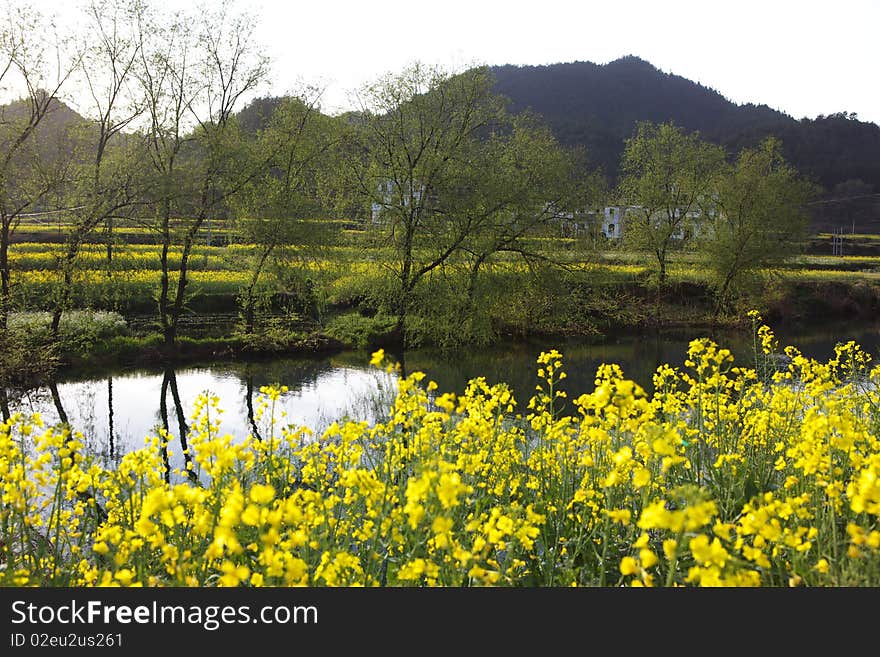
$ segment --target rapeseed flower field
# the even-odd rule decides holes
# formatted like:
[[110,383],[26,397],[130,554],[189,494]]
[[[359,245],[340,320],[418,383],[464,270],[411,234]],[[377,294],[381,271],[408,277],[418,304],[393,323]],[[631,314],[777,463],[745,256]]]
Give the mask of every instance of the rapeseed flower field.
[[[7,586],[238,586],[789,587],[878,586],[880,580],[880,369],[856,343],[840,344],[826,363],[806,358],[794,347],[779,348],[772,330],[753,311],[755,362],[736,364],[730,351],[708,339],[692,340],[684,368],[659,367],[650,396],[612,363],[599,366],[592,392],[567,391],[564,355],[555,350],[541,353],[536,364],[539,383],[531,399],[520,402],[506,385],[475,377],[461,393],[443,392],[420,371],[402,378],[387,416],[374,424],[340,420],[320,435],[286,423],[275,409],[284,387],[263,387],[258,413],[270,429],[261,439],[220,434],[221,399],[206,393],[197,401],[181,469],[168,465],[176,437],[159,432],[113,467],[104,466],[84,449],[84,437],[66,425],[46,426],[39,416],[15,415],[0,427],[0,582]],[[373,366],[394,370],[381,350],[373,354]]]

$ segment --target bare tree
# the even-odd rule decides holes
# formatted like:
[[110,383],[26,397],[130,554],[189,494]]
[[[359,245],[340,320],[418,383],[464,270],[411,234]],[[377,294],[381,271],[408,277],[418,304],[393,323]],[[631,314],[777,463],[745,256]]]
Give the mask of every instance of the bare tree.
[[87,106],[80,109],[91,121],[82,140],[84,161],[77,181],[70,226],[59,264],[61,278],[52,319],[52,332],[57,337],[62,313],[70,307],[75,265],[83,243],[99,225],[121,215],[135,203],[138,197],[137,142],[124,133],[142,113],[143,106],[133,88],[135,65],[139,58],[140,46],[134,31],[135,19],[142,6],[139,0],[92,0],[86,9],[88,20],[88,40],[79,73],[79,81],[83,87]]
[[163,18],[150,11],[144,11],[137,16],[140,48],[137,77],[143,91],[148,121],[145,141],[150,171],[147,176],[151,181],[147,195],[151,202],[151,213],[156,222],[150,225],[159,232],[161,247],[160,259],[161,267],[159,299],[159,315],[163,333],[172,343],[176,328],[172,324],[169,299],[171,266],[169,262],[169,252],[175,241],[173,219],[190,190],[184,178],[185,171],[180,166],[181,152],[187,143],[193,140],[191,110],[205,84],[198,77],[196,44],[189,17],[179,12]]
[[0,110],[0,330],[5,331],[11,306],[11,273],[8,247],[23,215],[45,208],[44,201],[67,180],[69,159],[62,148],[51,148],[54,142],[44,134],[43,147],[35,143],[39,126],[59,105],[59,95],[78,61],[77,55],[70,51],[49,20],[32,7],[17,6],[7,3],[0,26],[0,88],[14,99]]
[[[196,13],[178,14],[165,21],[144,14],[139,27],[142,47],[138,75],[146,97],[149,122],[147,141],[150,160],[157,184],[152,190],[151,198],[158,221],[157,227],[162,243],[159,314],[165,345],[172,348],[176,344],[178,324],[186,300],[189,260],[200,231],[213,214],[223,210],[227,201],[258,173],[260,166],[251,166],[252,158],[242,156],[243,143],[236,125],[234,113],[243,99],[256,90],[268,73],[268,62],[254,37],[255,21],[251,14],[234,12],[229,2],[213,9],[199,8]],[[182,253],[175,273],[168,254],[172,246],[179,246]]]

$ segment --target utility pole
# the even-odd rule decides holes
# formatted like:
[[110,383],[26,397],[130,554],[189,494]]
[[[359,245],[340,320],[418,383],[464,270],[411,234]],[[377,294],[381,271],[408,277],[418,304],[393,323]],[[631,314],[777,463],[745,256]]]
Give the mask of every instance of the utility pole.
[[833,229],[832,238],[832,255],[844,256],[844,229],[838,226]]

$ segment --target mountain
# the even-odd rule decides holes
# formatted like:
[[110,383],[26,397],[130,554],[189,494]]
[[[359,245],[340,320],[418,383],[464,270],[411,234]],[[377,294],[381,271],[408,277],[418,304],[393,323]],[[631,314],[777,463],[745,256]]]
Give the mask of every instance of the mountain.
[[755,145],[766,136],[775,135],[782,141],[784,153],[791,163],[830,192],[838,185],[857,180],[880,192],[880,125],[860,121],[847,112],[799,120],[765,105],[733,103],[716,91],[680,76],[660,71],[646,60],[630,55],[603,65],[587,62],[576,62],[537,66],[504,65],[491,67],[496,79],[495,90],[510,99],[512,111],[530,110],[541,115],[563,144],[585,146],[593,162],[601,167],[612,183],[616,180],[620,158],[626,138],[632,135],[637,121],[672,122],[688,131],[698,131],[703,138],[725,146],[732,155],[743,147]]
[[[65,129],[69,126],[76,124],[83,125],[88,121],[58,98],[52,98],[48,101],[46,114],[41,123],[45,125],[51,124],[57,129]],[[7,123],[26,120],[30,112],[30,106],[28,101],[24,99],[19,99],[0,106],[0,122]],[[44,93],[45,98],[49,99],[49,93]]]
[[[87,138],[94,129],[94,124],[83,117],[61,100],[53,97],[48,104],[48,109],[34,132],[34,138],[28,142],[31,150],[38,152],[46,161],[68,154],[75,146],[76,140]],[[4,130],[0,139],[8,139],[9,135],[16,135],[28,122],[32,111],[27,100],[15,100],[0,107],[0,125]]]

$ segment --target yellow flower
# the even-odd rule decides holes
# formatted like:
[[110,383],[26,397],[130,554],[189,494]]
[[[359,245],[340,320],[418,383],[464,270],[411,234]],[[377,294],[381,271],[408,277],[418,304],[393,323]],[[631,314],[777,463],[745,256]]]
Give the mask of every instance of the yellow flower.
[[452,528],[454,523],[452,519],[440,516],[437,516],[432,523],[432,530],[434,534],[443,534],[448,532]]
[[639,571],[639,566],[637,561],[633,557],[627,556],[622,558],[619,568],[621,573],[625,576],[636,575]]
[[628,525],[631,519],[631,511],[628,509],[621,509],[617,510],[609,510],[607,513],[610,518],[615,521],[623,525]]
[[374,352],[371,357],[370,365],[376,367],[380,367],[385,357],[384,349],[380,349]]
[[221,565],[221,570],[224,574],[218,580],[220,585],[226,587],[236,587],[243,581],[247,580],[250,574],[250,569],[244,565],[236,565],[227,559]]
[[651,480],[651,475],[649,470],[643,467],[639,467],[634,471],[632,479],[633,485],[636,489],[640,489],[648,485]]
[[124,568],[114,573],[114,578],[123,586],[130,586],[135,577],[135,573],[128,569]]
[[658,561],[656,554],[650,549],[645,548],[639,551],[639,560],[643,568],[650,568],[655,565]]
[[440,476],[436,491],[438,497],[444,509],[458,505],[458,496],[463,493],[467,492],[469,487],[461,481],[461,476],[456,472],[451,473],[445,473]]
[[256,484],[251,488],[250,495],[250,500],[258,504],[267,504],[273,500],[275,495],[275,491],[273,487],[269,485]]

